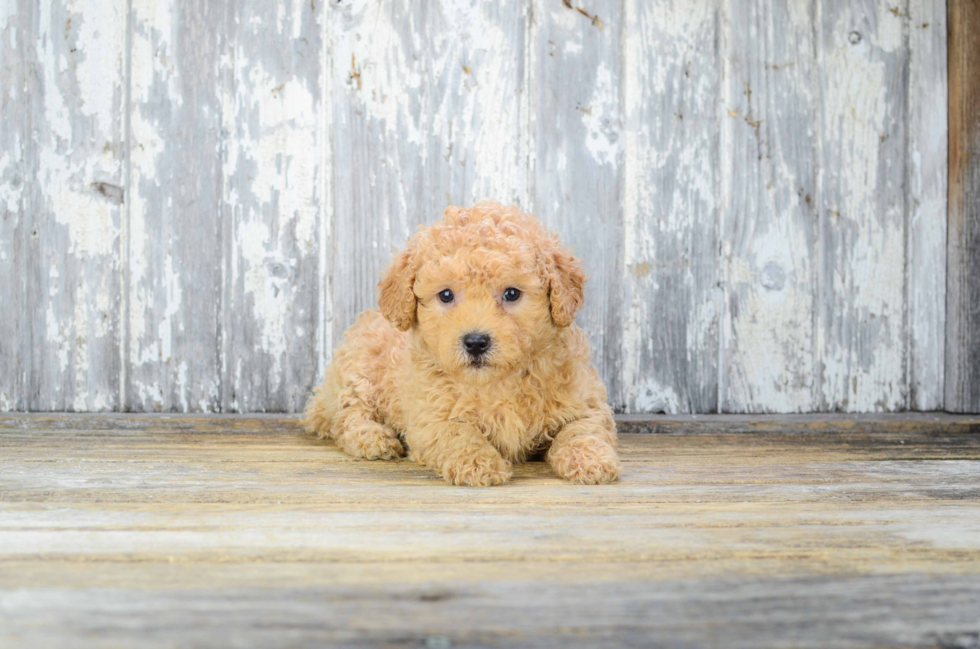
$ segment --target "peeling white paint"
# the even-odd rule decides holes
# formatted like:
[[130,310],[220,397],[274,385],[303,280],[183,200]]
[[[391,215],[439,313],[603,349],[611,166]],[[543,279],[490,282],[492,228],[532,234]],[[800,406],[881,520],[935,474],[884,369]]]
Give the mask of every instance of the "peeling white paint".
[[175,384],[180,401],[180,407],[182,412],[188,412],[188,396],[190,389],[188,382],[188,367],[186,361],[181,361],[177,367],[177,376]]
[[[317,316],[314,326],[316,330],[316,381],[324,376],[327,364],[332,358],[334,342],[333,337],[333,287],[331,283],[332,269],[328,269],[330,246],[334,233],[334,208],[335,204],[334,183],[335,159],[333,146],[326,146],[326,134],[332,131],[334,124],[333,105],[330,99],[331,86],[324,81],[320,83],[317,131],[321,136],[320,143],[324,163],[318,173],[318,196],[320,205],[318,222],[319,236],[317,252],[317,288],[318,292]],[[318,27],[323,43],[320,54],[320,69],[326,71],[331,69],[330,52],[326,44],[330,43],[329,33],[330,25],[325,12],[318,13]]]
[[947,57],[946,44],[947,24],[945,3],[926,0],[911,0],[908,5],[909,21],[909,106],[908,125],[910,160],[909,178],[910,218],[908,230],[908,324],[909,408],[929,410],[943,408],[945,377],[947,194],[948,127],[947,122]]
[[803,28],[806,29],[812,29],[813,25],[813,18],[811,14],[812,3],[808,0],[789,0],[787,4],[791,25],[795,29]]
[[[226,301],[236,315],[227,319],[221,358],[228,408],[266,408],[262,401],[284,388],[289,396],[302,391],[302,386],[282,385],[287,368],[298,362],[315,366],[314,359],[299,358],[305,347],[290,334],[293,323],[312,308],[317,291],[309,291],[312,277],[304,277],[304,286],[297,285],[309,263],[320,259],[320,218],[323,164],[320,97],[302,74],[282,70],[277,57],[267,58],[271,46],[282,42],[287,53],[297,46],[287,39],[300,39],[310,5],[301,3],[288,15],[280,5],[274,22],[249,20],[249,30],[236,39],[233,54],[222,58],[222,69],[235,82],[221,85],[218,94],[225,143],[222,165],[225,204],[231,217],[232,256],[225,268]],[[252,370],[244,376],[236,368],[244,364]]]
[[[17,3],[9,2],[0,4],[0,32],[6,32],[11,26],[11,18],[18,15],[18,11],[19,7]],[[12,39],[12,46],[16,47],[17,30],[10,30],[10,37]]]
[[878,7],[878,14],[877,29],[873,37],[872,43],[884,52],[889,53],[896,51],[905,46],[905,39],[903,34],[906,24],[906,17],[902,10],[902,6],[893,4],[890,0],[880,0]]
[[[127,3],[69,0],[38,5],[37,34],[24,34],[15,3],[0,6],[0,44],[38,58],[27,80],[38,109],[29,152],[15,127],[0,148],[0,207],[22,223],[26,202],[37,210],[44,264],[34,275],[41,298],[33,323],[42,330],[42,406],[105,411],[118,406],[106,349],[126,348],[125,369],[133,372],[129,404],[143,409],[264,409],[264,398],[295,374],[304,339],[315,335],[319,369],[332,350],[333,320],[347,318],[345,296],[372,303],[375,278],[335,242],[345,218],[370,220],[357,249],[382,259],[421,213],[429,220],[444,203],[496,198],[552,215],[577,237],[621,206],[624,222],[622,264],[589,248],[591,299],[580,321],[601,346],[621,335],[621,391],[610,396],[633,411],[687,411],[695,401],[689,381],[708,383],[716,360],[723,409],[797,411],[820,407],[867,411],[942,405],[946,186],[945,9],[939,1],[873,2],[866,18],[848,8],[792,0],[735,31],[748,8],[741,0],[627,1],[620,26],[611,1],[582,7],[603,13],[604,29],[559,3],[514,10],[457,0],[439,1],[424,15],[386,1],[356,0],[339,6],[304,3],[235,7],[211,69],[185,70],[181,52],[195,45],[179,26],[191,10],[165,0],[132,0],[130,142],[119,109],[125,93]],[[167,232],[165,222],[183,209],[164,188],[175,152],[193,144],[175,125],[175,111],[194,106],[184,90],[199,71],[218,80],[199,109],[201,119],[221,130],[222,215],[231,220],[222,237],[224,333],[221,376],[202,376],[182,345],[215,335],[212,321],[181,329],[195,301],[180,263],[180,233]],[[580,62],[583,84],[555,142],[542,142],[546,86],[537,78],[563,60]],[[100,182],[122,188],[126,147],[132,171],[122,207],[94,189]],[[908,124],[896,127],[899,87],[908,54]],[[610,322],[596,305],[596,290],[608,301],[623,296],[622,322]],[[332,214],[351,182],[362,212]],[[0,411],[15,408],[22,399],[0,375]],[[334,159],[328,145],[350,135],[354,159]],[[908,136],[907,189],[893,139]],[[815,183],[806,175],[807,137],[816,142]],[[323,41],[319,51],[306,42],[313,15]],[[0,254],[5,271],[19,260],[5,239]],[[802,218],[827,225],[820,245]],[[120,250],[121,215],[128,214],[128,250]],[[763,74],[768,82],[749,95],[744,82]],[[25,90],[13,83],[2,95],[17,104]],[[697,246],[714,235],[724,244],[709,254]],[[117,310],[123,269],[130,303]],[[761,179],[770,186],[745,198],[745,186]],[[355,272],[365,286],[335,285]],[[21,179],[28,154],[38,176]],[[355,137],[346,130],[353,115],[362,119]],[[785,128],[790,115],[800,116],[799,128]],[[787,41],[785,53],[763,44]],[[721,233],[710,217],[722,209]]]
[[[144,355],[144,362],[152,362],[158,360],[164,362],[169,362],[173,358],[172,349],[174,334],[173,328],[176,316],[180,315],[183,298],[183,292],[180,282],[180,278],[173,265],[173,254],[167,254],[164,259],[163,278],[163,285],[165,289],[165,303],[163,315],[158,323],[157,334],[155,345],[150,345],[146,351],[150,353],[148,357]],[[152,353],[154,346],[157,352],[155,359]]]
[[[0,208],[13,214],[19,212],[26,184],[22,181],[14,182],[5,179],[0,185]],[[0,172],[10,169],[10,177],[15,175],[23,155],[19,141],[13,151],[0,151]],[[0,254],[5,254],[4,250],[0,249]]]
[[149,385],[137,380],[134,383],[140,402],[146,411],[161,411],[164,405],[164,398],[161,386],[157,383]]
[[55,312],[53,305],[50,305],[46,311],[46,343],[52,349],[56,350],[57,357],[59,362],[59,372],[64,373],[67,371],[69,362],[69,350],[66,337],[62,330],[61,324],[58,317]]
[[649,379],[635,386],[635,394],[632,406],[635,412],[650,413],[664,412],[669,413],[675,413],[683,411],[679,396],[671,386],[659,384],[655,379]]
[[582,111],[582,119],[586,129],[586,147],[597,163],[607,165],[617,165],[621,144],[621,119],[619,115],[619,89],[608,66],[601,62],[596,71],[595,85],[589,107]]
[[[639,227],[641,196],[645,207],[650,205],[647,194],[648,185],[641,176],[640,155],[645,152],[638,142],[638,133],[643,132],[645,141],[650,137],[640,115],[642,104],[642,93],[638,92],[640,80],[637,67],[645,58],[641,36],[636,29],[627,30],[624,43],[624,67],[626,74],[624,104],[626,123],[624,131],[624,281],[630,282],[626,273],[649,254],[648,234]],[[622,369],[624,377],[625,393],[622,398],[634,411],[639,411],[636,404],[639,388],[642,338],[644,319],[643,309],[644,303],[639,291],[631,290],[629,298],[628,311],[623,327],[623,342],[624,360]],[[624,6],[624,19],[627,25],[638,25],[637,0],[627,0]]]
[[418,30],[411,24],[417,14],[409,13],[409,24],[393,24],[386,12],[391,10],[386,4],[368,0],[355,0],[345,4],[332,33],[335,74],[346,77],[348,91],[359,98],[363,107],[387,136],[399,138],[410,144],[424,145],[424,138],[412,113],[412,92],[421,89],[423,82],[421,57],[415,58],[411,53],[420,52],[417,46]]
[[[80,156],[81,166],[72,159],[74,137],[71,119],[88,119],[103,138],[111,137],[118,99],[112,92],[121,85],[122,54],[125,19],[113,20],[115,12],[111,6],[104,6],[103,15],[90,17],[104,19],[107,38],[101,39],[89,28],[71,27],[86,22],[76,16],[71,3],[66,9],[67,20],[64,25],[53,15],[51,3],[41,3],[41,57],[51,63],[43,68],[44,114],[51,145],[39,147],[40,179],[49,188],[48,201],[56,221],[67,228],[71,254],[79,256],[107,256],[113,254],[118,233],[117,209],[92,191],[90,185],[104,174],[101,156]],[[73,48],[81,103],[77,105],[63,93],[60,69],[67,65],[68,47],[62,44],[66,39]],[[119,165],[110,158],[109,163],[113,168]],[[92,91],[97,86],[99,95]]]
[[[889,178],[903,178],[904,169],[898,168],[883,179],[878,176],[882,168],[888,169],[895,161],[879,158],[894,117],[889,116],[890,105],[887,49],[879,50],[869,37],[855,37],[846,11],[835,24],[833,48],[822,60],[824,78],[830,80],[824,86],[824,115],[822,129],[828,152],[825,163],[834,163],[833,191],[825,191],[826,208],[833,216],[831,227],[838,247],[831,251],[837,263],[833,275],[822,280],[831,288],[834,303],[827,305],[830,330],[821,327],[819,334],[822,350],[823,382],[822,391],[825,402],[852,412],[902,409],[905,403],[904,339],[905,241],[901,203],[882,204],[887,196]],[[887,21],[888,7],[880,6],[880,20]]]
[[125,2],[93,2],[89,0],[76,0],[67,4],[76,36],[74,44],[78,62],[76,70],[81,110],[97,120],[99,132],[106,134],[112,133],[117,117],[122,86],[119,74],[125,67],[125,39],[119,37],[125,34],[127,8]]
[[[29,234],[44,253],[34,260],[38,265],[33,286],[37,308],[32,321],[41,328],[30,352],[34,357],[32,381],[41,389],[27,401],[30,408],[44,410],[107,410],[118,406],[114,368],[118,341],[115,335],[118,321],[120,202],[123,192],[122,113],[125,78],[126,2],[107,2],[94,7],[84,0],[61,3],[39,3],[36,23],[22,22],[22,27],[35,26],[38,32],[28,35],[35,48],[25,53],[30,67],[25,89],[32,95],[30,118],[33,161],[37,169],[13,188],[3,188],[0,200],[18,199],[23,202],[13,210],[29,209]],[[19,158],[25,154],[18,137],[12,152]]]
[[[724,282],[726,303],[722,333],[723,350],[722,409],[728,412],[807,412],[814,408],[813,318],[815,303],[813,272],[817,226],[814,211],[816,188],[813,161],[818,146],[813,137],[813,120],[818,119],[811,90],[813,26],[794,12],[806,12],[806,7],[790,6],[787,20],[780,15],[763,30],[747,35],[744,23],[738,21],[729,32],[726,57],[730,62],[722,120],[726,123],[726,146],[734,152],[723,161],[729,181],[730,202],[723,213]],[[755,24],[759,15],[750,13],[732,18]],[[787,32],[781,35],[775,25],[787,24]],[[780,141],[779,134],[786,134],[787,142]]]
[[[51,211],[55,216],[57,222],[67,228],[70,245],[69,253],[81,256],[109,256],[115,253],[119,230],[117,222],[118,211],[105,201],[81,190],[64,187],[54,190],[49,198]],[[45,151],[40,155],[45,181],[55,188],[60,184],[59,178],[63,178],[70,172],[62,166],[60,157],[49,151]]]
[[256,345],[273,358],[272,385],[273,390],[278,385],[280,364],[286,349],[285,319],[286,313],[285,305],[289,297],[288,287],[281,279],[270,275],[270,265],[283,262],[271,261],[264,245],[269,235],[267,226],[260,222],[249,222],[241,225],[237,233],[236,243],[244,262],[242,273],[245,294],[252,298],[252,317],[261,327],[261,333]]
[[517,202],[526,182],[525,170],[519,160],[520,109],[517,103],[520,81],[517,66],[522,57],[518,41],[486,13],[490,6],[474,5],[466,0],[447,0],[442,3],[443,18],[447,24],[461,26],[462,32],[456,30],[430,31],[431,46],[443,54],[432,64],[442,79],[452,80],[441,87],[430,86],[427,91],[431,96],[432,115],[429,129],[432,137],[446,148],[452,147],[447,163],[459,167],[464,180],[463,187],[451,186],[453,202],[469,204],[488,198]]
[[625,127],[623,131],[624,167],[624,248],[623,281],[628,288],[628,314],[623,323],[623,402],[632,413],[655,409],[677,414],[699,407],[700,399],[692,388],[702,367],[712,365],[702,361],[717,354],[718,307],[716,294],[711,287],[706,292],[693,271],[690,244],[695,232],[710,237],[717,207],[717,178],[712,150],[713,120],[718,100],[715,61],[705,61],[705,43],[714,41],[715,2],[649,3],[633,0],[625,4],[626,34],[624,48],[624,85]]

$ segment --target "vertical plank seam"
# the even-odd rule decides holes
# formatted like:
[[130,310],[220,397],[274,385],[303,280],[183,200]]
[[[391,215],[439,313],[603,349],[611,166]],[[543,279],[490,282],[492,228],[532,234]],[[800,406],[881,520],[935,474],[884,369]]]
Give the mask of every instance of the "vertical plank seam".
[[[34,118],[35,112],[33,103],[36,99],[36,93],[28,91],[35,64],[33,58],[36,46],[33,9],[31,9],[28,19],[24,23],[24,31],[19,45],[22,66],[20,77],[21,91],[27,99],[27,109],[25,113],[25,127],[21,163],[24,188],[25,192],[21,200],[22,236],[21,273],[20,284],[23,295],[24,313],[18,314],[24,334],[27,339],[27,348],[21,347],[20,405],[16,406],[26,412],[33,411],[31,395],[34,378],[34,330],[31,316],[33,312],[31,281],[33,275],[31,247],[31,235],[34,217],[34,199],[37,176],[33,168],[34,148]],[[36,4],[32,2],[28,5],[33,8]]]
[[811,0],[812,15],[814,75],[811,79],[812,99],[814,106],[813,116],[814,134],[814,195],[817,212],[816,225],[816,262],[811,270],[814,297],[812,335],[813,373],[811,408],[816,411],[827,411],[830,404],[826,401],[823,388],[825,355],[825,339],[826,335],[824,315],[826,284],[825,270],[826,244],[826,219],[828,212],[824,203],[823,179],[824,175],[821,145],[822,140],[823,98],[821,79],[822,63],[821,31],[821,0]]
[[333,236],[332,230],[334,211],[333,182],[334,154],[332,131],[332,97],[329,87],[331,79],[333,56],[328,9],[321,4],[321,35],[320,108],[318,118],[318,137],[322,151],[320,187],[320,214],[318,250],[318,269],[317,362],[317,374],[315,381],[323,380],[326,368],[328,351],[332,351],[333,304],[332,273],[328,267],[329,249]]
[[[626,359],[625,346],[625,329],[630,325],[627,321],[630,312],[628,298],[626,291],[627,255],[626,230],[627,226],[626,209],[626,181],[627,173],[626,145],[619,148],[618,159],[619,171],[617,175],[617,199],[619,215],[619,240],[618,263],[620,272],[619,277],[619,300],[610,300],[610,315],[617,326],[618,347],[610,356],[607,350],[607,357],[612,359],[609,365],[614,372],[616,379],[612,384],[616,391],[606,396],[615,412],[624,413],[628,411],[626,400],[627,387],[624,380]],[[627,57],[627,46],[626,39],[628,35],[627,2],[620,2],[619,7],[620,30],[618,47],[619,69],[619,118],[622,131],[627,130],[628,88]],[[629,138],[629,132],[623,132],[621,137]],[[612,276],[617,277],[614,269]]]
[[950,166],[952,148],[951,143],[950,115],[951,103],[951,88],[950,73],[951,67],[950,54],[951,50],[950,45],[951,5],[953,0],[936,0],[944,10],[945,50],[946,75],[947,79],[945,105],[947,114],[946,125],[946,135],[947,141],[945,178],[946,182],[945,200],[946,210],[945,220],[946,224],[946,235],[944,244],[946,253],[944,268],[943,286],[945,291],[943,302],[943,317],[940,335],[942,347],[941,352],[943,361],[941,374],[942,386],[939,392],[939,409],[948,412],[947,391],[949,383],[949,359],[948,355],[949,343],[949,302],[950,298],[949,283],[949,251],[951,206],[950,193],[952,182],[950,171]]
[[524,69],[522,109],[524,114],[521,120],[521,144],[524,149],[523,154],[525,169],[525,179],[523,191],[524,211],[530,213],[536,213],[534,176],[536,171],[536,100],[535,85],[533,81],[536,76],[534,42],[535,0],[528,0],[526,4],[523,47]]
[[[225,188],[229,180],[225,176],[225,164],[220,164],[217,175],[216,208],[219,221],[218,235],[220,239],[221,261],[220,273],[221,281],[217,323],[219,396],[216,407],[219,412],[240,412],[243,406],[250,411],[256,410],[255,404],[241,404],[238,400],[238,389],[228,365],[231,342],[229,334],[232,330],[232,320],[231,297],[233,293],[232,282],[236,279],[231,267],[237,263],[237,251],[234,246],[236,227],[236,204],[225,205]],[[217,76],[219,85],[229,81],[231,85],[231,92],[218,94],[216,104],[218,131],[218,150],[222,162],[228,158],[229,140],[238,134],[226,132],[223,126],[225,110],[232,110],[237,120],[239,98],[237,90],[238,30],[233,34],[228,33],[238,25],[236,11],[240,3],[231,3],[224,17],[227,24],[218,36],[217,45],[219,52]],[[222,49],[227,52],[230,63],[230,72],[223,72],[220,61]],[[270,395],[266,392],[259,410],[263,412],[267,410]],[[220,99],[225,96],[231,97],[231,107],[225,105]]]
[[905,410],[912,409],[912,371],[911,354],[913,345],[912,326],[912,308],[910,282],[910,272],[913,262],[913,250],[910,244],[911,229],[910,222],[914,214],[911,198],[912,158],[910,154],[912,143],[910,138],[913,100],[911,84],[912,50],[911,36],[910,1],[905,0],[903,8],[903,44],[906,57],[902,84],[905,102],[904,110],[903,191],[903,245],[904,249],[903,278],[903,305],[902,314],[903,348],[902,352],[903,362],[904,396]]
[[[719,171],[717,194],[719,198],[716,208],[716,231],[718,238],[719,279],[718,284],[720,300],[717,360],[716,413],[725,412],[725,343],[726,339],[729,291],[727,274],[728,270],[728,260],[724,242],[725,238],[726,212],[732,202],[730,159],[724,153],[727,144],[732,138],[732,121],[724,119],[731,97],[729,61],[725,53],[727,49],[727,12],[728,8],[726,0],[721,0],[716,11],[715,52],[721,72],[719,81],[721,85],[720,98],[717,108],[717,122],[719,126],[719,137],[717,149],[719,159],[716,167]],[[692,411],[697,409],[691,404]]]
[[620,347],[621,357],[621,377],[620,392],[616,397],[617,403],[621,405],[623,412],[631,413],[636,401],[633,395],[638,379],[637,367],[640,355],[640,337],[637,331],[640,322],[634,322],[632,308],[635,289],[629,279],[629,266],[633,259],[633,244],[638,208],[630,198],[636,185],[636,180],[631,173],[636,171],[636,133],[633,112],[630,108],[633,64],[627,41],[629,37],[629,24],[637,22],[636,0],[626,0],[623,4],[621,45],[623,54],[621,63],[623,95],[621,101],[624,136],[622,166],[623,189],[621,200],[623,231],[622,266],[620,280],[627,289],[623,299],[626,305],[622,327],[623,333]]
[[[22,90],[30,98],[27,113],[27,134],[24,153],[24,183],[30,187],[23,202],[25,217],[23,231],[24,243],[23,253],[25,298],[24,303],[24,329],[29,340],[25,362],[24,405],[26,412],[39,410],[38,404],[39,390],[34,390],[37,379],[35,332],[32,320],[36,305],[34,285],[35,281],[35,263],[39,262],[36,253],[34,231],[37,226],[36,214],[39,192],[39,167],[36,141],[33,135],[36,128],[36,115],[39,93],[33,92],[38,72],[37,46],[39,27],[38,4],[31,1],[27,32],[24,36],[24,73]],[[32,91],[28,92],[29,85]]]
[[[945,63],[946,82],[945,86],[946,94],[945,100],[947,149],[946,166],[943,174],[945,182],[945,192],[943,192],[946,208],[946,239],[944,249],[948,261],[949,218],[949,122],[948,118],[949,104],[949,63],[948,59],[949,43],[948,35],[949,15],[949,6],[947,0],[936,0],[942,11],[943,19],[943,28],[946,33],[943,42],[946,50],[941,58]],[[946,334],[946,324],[948,317],[948,286],[947,282],[948,268],[948,263],[943,263],[945,271],[942,285],[944,290],[942,310],[942,318],[940,330],[940,337],[942,366],[939,376],[941,383],[939,391],[939,410],[945,410],[946,380],[946,365],[947,361],[946,350],[948,342]]]
[[128,411],[128,374],[130,321],[129,316],[130,268],[130,228],[132,197],[131,166],[132,132],[131,122],[132,100],[132,83],[133,17],[132,0],[126,0],[126,22],[124,76],[124,157],[124,202],[120,226],[120,254],[121,258],[119,336],[119,399],[117,411]]
[[959,402],[959,396],[952,394],[956,382],[954,374],[958,373],[959,369],[950,357],[951,352],[950,341],[956,333],[953,329],[956,325],[955,318],[949,317],[957,305],[950,304],[955,292],[951,290],[952,266],[950,262],[953,245],[953,232],[954,202],[958,197],[953,195],[953,185],[954,157],[959,147],[954,147],[953,112],[960,107],[953,101],[954,84],[958,86],[953,78],[953,72],[959,68],[953,58],[957,52],[953,47],[953,28],[954,20],[959,8],[955,0],[947,0],[946,5],[946,189],[946,295],[945,306],[946,312],[943,330],[943,411],[952,412],[951,406]]
[[955,69],[953,39],[953,21],[956,13],[955,0],[947,0],[946,31],[947,55],[947,184],[946,219],[947,223],[946,240],[946,270],[945,277],[946,291],[944,303],[945,313],[943,337],[944,343],[944,384],[942,394],[942,407],[944,411],[951,412],[950,408],[955,398],[951,393],[952,377],[955,367],[950,358],[951,349],[950,342],[953,324],[951,300],[953,296],[951,289],[951,249],[953,229],[954,203],[953,191],[954,151],[953,115],[954,107],[953,98],[954,84],[953,73]]

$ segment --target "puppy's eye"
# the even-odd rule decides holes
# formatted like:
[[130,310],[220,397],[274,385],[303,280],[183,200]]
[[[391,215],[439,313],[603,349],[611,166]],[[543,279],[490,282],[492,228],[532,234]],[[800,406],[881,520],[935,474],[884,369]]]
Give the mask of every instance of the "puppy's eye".
[[450,289],[446,289],[437,294],[442,303],[451,303],[454,299],[454,294]]
[[518,300],[521,296],[521,290],[511,287],[506,289],[503,293],[503,300],[507,302],[514,302]]

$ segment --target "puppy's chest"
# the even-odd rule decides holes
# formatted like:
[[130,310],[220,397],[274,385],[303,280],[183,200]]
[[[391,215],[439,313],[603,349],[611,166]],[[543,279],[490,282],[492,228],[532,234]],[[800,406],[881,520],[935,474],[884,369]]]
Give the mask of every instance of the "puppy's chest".
[[513,459],[520,458],[547,445],[563,424],[564,411],[555,403],[548,401],[522,400],[517,402],[509,401],[487,403],[477,417],[476,425],[491,443],[506,457]]

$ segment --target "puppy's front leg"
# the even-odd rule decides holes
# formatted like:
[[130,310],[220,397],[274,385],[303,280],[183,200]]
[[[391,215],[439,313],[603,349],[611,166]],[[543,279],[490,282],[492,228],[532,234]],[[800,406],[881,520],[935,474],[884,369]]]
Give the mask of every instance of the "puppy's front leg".
[[572,482],[582,484],[603,484],[615,481],[619,475],[621,467],[615,447],[615,432],[608,427],[612,424],[611,417],[599,412],[595,412],[568,423],[556,435],[546,455],[546,460],[558,476]]
[[449,484],[469,486],[494,486],[506,482],[512,475],[512,467],[475,427],[456,422],[439,422],[406,432],[406,440],[416,461],[434,468]]

